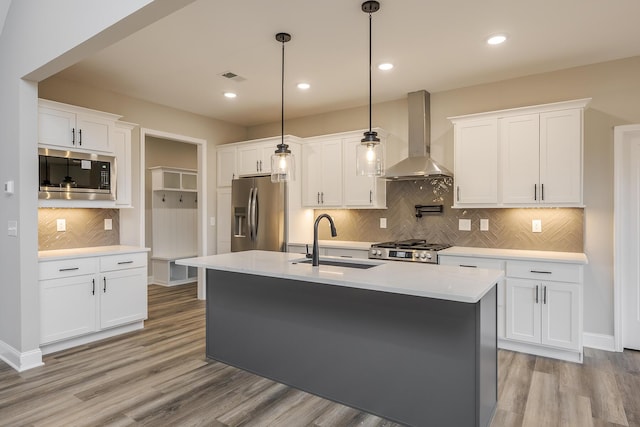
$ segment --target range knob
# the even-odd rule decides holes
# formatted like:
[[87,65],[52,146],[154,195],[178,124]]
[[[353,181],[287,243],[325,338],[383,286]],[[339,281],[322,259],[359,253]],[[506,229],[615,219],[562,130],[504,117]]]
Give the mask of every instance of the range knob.
[[426,253],[426,258],[430,260],[431,258],[432,260],[432,254],[430,253]]
[[378,249],[376,252],[377,257],[378,256],[381,256],[382,255],[382,251]]
[[372,249],[371,248],[370,253],[372,256],[376,256],[377,252],[376,249]]

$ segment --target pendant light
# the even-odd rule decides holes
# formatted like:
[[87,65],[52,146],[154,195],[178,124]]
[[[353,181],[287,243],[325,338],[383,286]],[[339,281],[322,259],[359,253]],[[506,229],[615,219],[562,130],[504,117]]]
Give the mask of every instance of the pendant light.
[[372,64],[372,13],[378,11],[380,7],[379,2],[370,0],[362,3],[362,11],[369,14],[369,130],[364,133],[364,137],[356,149],[356,174],[362,176],[382,176],[384,172],[384,158],[383,147],[380,140],[377,136],[377,132],[372,131],[372,86],[371,82]]
[[282,43],[282,63],[281,86],[281,143],[277,145],[277,148],[271,158],[271,181],[275,183],[290,181],[295,179],[295,166],[294,157],[288,146],[284,141],[284,76],[285,54],[285,43],[291,40],[291,35],[287,33],[279,33],[274,37],[277,41]]

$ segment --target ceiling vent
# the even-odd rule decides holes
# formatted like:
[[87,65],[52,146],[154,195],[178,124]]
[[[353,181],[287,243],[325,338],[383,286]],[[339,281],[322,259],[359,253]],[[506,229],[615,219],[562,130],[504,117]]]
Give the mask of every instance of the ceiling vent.
[[243,77],[236,74],[232,72],[228,71],[221,74],[219,75],[224,78],[238,82],[241,82],[246,80],[247,79]]

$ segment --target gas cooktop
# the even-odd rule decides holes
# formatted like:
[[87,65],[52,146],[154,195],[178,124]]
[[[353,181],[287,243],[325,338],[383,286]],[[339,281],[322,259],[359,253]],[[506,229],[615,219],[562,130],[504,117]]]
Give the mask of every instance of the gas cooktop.
[[405,240],[372,244],[369,253],[369,258],[374,259],[382,259],[431,263],[437,263],[437,251],[450,247],[451,245],[447,244],[433,243],[428,243],[422,239],[410,239]]

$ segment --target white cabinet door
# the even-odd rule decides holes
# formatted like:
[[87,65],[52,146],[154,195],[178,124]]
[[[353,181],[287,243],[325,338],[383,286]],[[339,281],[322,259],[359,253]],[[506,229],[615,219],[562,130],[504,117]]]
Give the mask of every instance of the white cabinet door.
[[217,190],[217,254],[227,253],[231,252],[231,225],[232,221],[231,204],[231,188],[221,188]]
[[257,145],[247,145],[238,148],[237,152],[238,160],[238,174],[241,176],[250,176],[260,173],[260,164],[262,160],[262,149]]
[[38,142],[40,144],[64,147],[68,149],[76,147],[76,136],[75,132],[76,124],[76,114],[71,112],[45,107],[39,107],[38,114],[39,131]]
[[540,114],[540,179],[542,195],[541,194],[542,203],[548,204],[561,203],[571,203],[580,204],[582,200],[582,109],[571,109]]
[[134,268],[111,272],[102,273],[97,291],[100,295],[100,329],[117,326],[123,324],[146,319],[147,317],[147,289],[146,280],[147,268]]
[[110,138],[112,130],[113,122],[102,118],[78,114],[76,117],[76,133],[77,147],[80,148],[95,151],[114,152],[110,144]]
[[496,204],[498,200],[498,146],[497,119],[489,119],[487,120],[468,121],[456,122],[454,129],[454,161],[455,165],[454,176],[456,191],[454,205],[477,204]]
[[500,139],[502,158],[502,201],[507,204],[528,204],[539,203],[540,198],[539,167],[540,148],[539,141],[539,114],[534,114],[503,118],[499,120]]
[[235,146],[230,147],[218,148],[217,153],[217,187],[231,187],[232,181],[237,177],[236,162],[236,154],[237,150]]
[[322,169],[321,176],[322,184],[320,201],[322,206],[341,206],[343,202],[342,187],[343,179],[342,156],[342,143],[340,139],[327,141],[322,144],[321,159]]
[[132,184],[131,177],[132,170],[131,161],[131,127],[116,125],[113,130],[111,143],[116,159],[116,205],[120,207],[127,207],[131,206],[131,188]]
[[360,138],[352,138],[343,140],[343,160],[344,166],[343,170],[344,190],[344,205],[347,207],[365,207],[386,208],[386,187],[384,182],[378,178],[358,175],[356,173],[356,148],[360,143]]
[[323,148],[322,143],[308,143],[303,146],[302,151],[302,171],[303,175],[302,190],[303,191],[302,200],[303,206],[307,206],[312,207],[321,206],[320,199],[320,194],[322,190],[322,177],[323,171],[322,162],[323,154],[322,156]]
[[506,337],[512,339],[525,342],[536,343],[541,343],[541,321],[540,294],[541,286],[539,282],[525,279],[517,279],[507,278],[506,283]]
[[96,331],[96,314],[98,286],[96,275],[83,275],[79,276],[40,281],[40,324],[41,332],[40,343],[45,344],[89,333]]
[[580,341],[579,332],[581,328],[579,323],[581,317],[580,313],[579,296],[580,288],[577,284],[565,283],[544,283],[542,290],[542,334],[541,336],[542,344],[573,350],[578,350],[580,347]]

